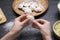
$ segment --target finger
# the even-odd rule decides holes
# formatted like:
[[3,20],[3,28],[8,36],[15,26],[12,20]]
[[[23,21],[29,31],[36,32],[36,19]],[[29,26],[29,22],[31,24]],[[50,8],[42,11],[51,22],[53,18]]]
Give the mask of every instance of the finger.
[[42,24],[47,23],[49,22],[43,19],[37,19],[36,21]]
[[18,21],[22,21],[26,19],[26,15],[21,15],[23,16],[19,16],[17,19]]
[[42,19],[39,20],[43,21],[46,25],[46,23],[51,23],[49,21]]
[[35,20],[35,21],[32,22],[37,26],[42,26],[40,23]]
[[23,22],[23,24],[28,24],[30,21],[30,19],[25,19]]

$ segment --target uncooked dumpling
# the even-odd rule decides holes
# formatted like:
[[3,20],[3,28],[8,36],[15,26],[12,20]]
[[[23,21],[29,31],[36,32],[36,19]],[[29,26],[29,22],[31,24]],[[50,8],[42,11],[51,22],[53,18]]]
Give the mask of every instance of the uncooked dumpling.
[[33,11],[38,12],[42,11],[43,7],[42,5],[37,3],[38,2],[29,1],[31,2],[24,2],[20,4],[19,4],[18,8],[22,9],[26,14],[31,14]]
[[30,8],[26,7],[27,8],[23,8],[24,12],[27,14],[31,14],[32,12],[32,10]]
[[19,4],[18,8],[22,9],[24,5],[24,3],[20,3],[22,4]]
[[27,15],[27,18],[31,19],[32,22],[35,18],[33,17],[35,16],[30,15]]

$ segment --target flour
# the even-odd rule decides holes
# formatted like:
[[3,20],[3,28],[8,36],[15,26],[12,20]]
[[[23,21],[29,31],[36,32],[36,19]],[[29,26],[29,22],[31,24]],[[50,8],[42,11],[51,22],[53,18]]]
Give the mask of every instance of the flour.
[[14,22],[10,21],[12,22],[9,22],[4,25],[5,31],[10,31],[10,30],[12,27]]
[[[5,30],[6,31],[11,31],[9,30],[13,27],[14,21],[14,20],[9,22],[3,25],[5,26],[3,27]],[[29,25],[32,25],[32,21],[34,20],[34,17],[30,15],[28,15],[27,18],[31,19],[31,21]]]

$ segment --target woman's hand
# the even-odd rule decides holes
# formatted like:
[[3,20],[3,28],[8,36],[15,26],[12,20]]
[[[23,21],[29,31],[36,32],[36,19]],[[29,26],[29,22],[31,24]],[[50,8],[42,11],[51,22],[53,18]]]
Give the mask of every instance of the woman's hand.
[[33,25],[31,25],[35,28],[39,29],[39,30],[41,33],[44,39],[45,40],[49,40],[47,39],[51,40],[52,39],[51,36],[50,26],[50,22],[43,19],[38,19],[34,21],[33,20]]
[[3,40],[15,40],[20,34],[23,28],[29,24],[30,19],[27,18],[26,15],[22,15],[24,16],[21,16],[15,19],[15,21],[13,26],[11,30],[10,29],[10,33],[9,31],[5,36],[0,39]]
[[15,32],[19,32],[20,31],[29,24],[30,20],[30,19],[27,18],[26,15],[22,15],[24,16],[21,16],[15,19],[14,25],[13,26],[11,30],[11,31]]

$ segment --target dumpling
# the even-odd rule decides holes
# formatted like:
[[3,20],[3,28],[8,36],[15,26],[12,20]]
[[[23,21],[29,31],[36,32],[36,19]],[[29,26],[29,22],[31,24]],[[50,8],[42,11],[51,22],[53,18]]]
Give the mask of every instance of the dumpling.
[[32,22],[34,20],[34,16],[30,15],[27,15],[27,18],[31,19]]
[[44,8],[43,5],[39,4],[39,7]]
[[59,5],[57,5],[60,11],[60,3],[57,4]]
[[42,11],[42,8],[38,6],[38,7],[35,8],[34,11],[39,12],[37,11]]
[[33,10],[35,9],[35,6],[34,5],[30,5],[30,9]]
[[38,6],[36,2],[30,2],[30,8],[33,10]]
[[32,1],[30,2],[24,2],[20,4],[19,4],[18,8],[22,9],[26,14],[31,14],[33,11],[38,12],[42,11],[43,7],[41,4],[37,4],[37,3]]
[[42,11],[43,7],[40,3],[34,10],[37,12],[40,11]]
[[24,5],[24,3],[20,3],[22,4],[19,4],[18,8],[22,9]]
[[20,4],[19,4],[18,8],[23,9],[21,8],[26,7],[30,6],[29,2],[24,2]]
[[36,7],[39,5],[35,2],[33,2],[32,5]]
[[23,9],[26,14],[31,14],[32,12],[33,11],[29,8],[27,7]]
[[30,6],[29,2],[25,2],[24,5],[25,7],[29,7]]

